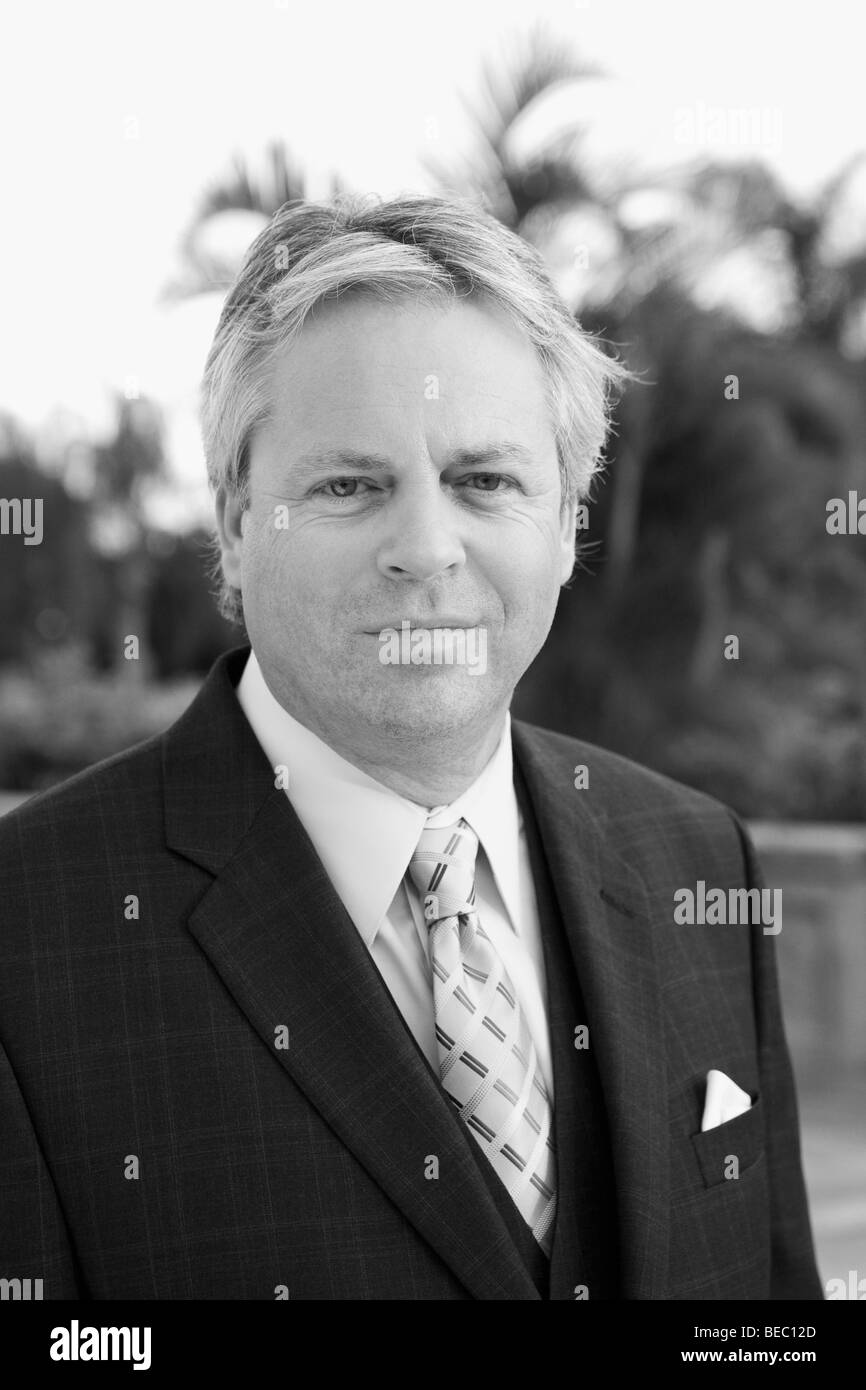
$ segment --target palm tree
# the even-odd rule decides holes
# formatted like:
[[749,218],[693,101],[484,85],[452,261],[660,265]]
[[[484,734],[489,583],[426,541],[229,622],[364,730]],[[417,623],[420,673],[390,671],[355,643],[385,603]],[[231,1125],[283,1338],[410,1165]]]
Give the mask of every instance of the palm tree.
[[851,157],[807,202],[795,200],[768,168],[755,160],[733,165],[708,164],[688,170],[682,184],[695,208],[704,212],[714,209],[718,219],[716,254],[744,246],[760,254],[762,245],[772,254],[779,242],[791,280],[793,303],[790,330],[803,338],[821,341],[844,351],[848,331],[866,310],[866,223],[857,244],[835,258],[832,253],[832,236],[845,214],[845,201],[854,191],[855,179],[863,169],[866,153]]
[[464,100],[474,129],[476,147],[459,169],[428,156],[425,164],[437,184],[451,192],[478,197],[502,223],[522,236],[538,211],[571,206],[581,201],[600,205],[603,196],[573,153],[574,134],[554,136],[528,159],[516,149],[516,138],[529,112],[559,89],[599,76],[599,70],[550,37],[542,27],[534,28],[518,61],[503,66],[485,63],[481,76],[481,102]]
[[[283,141],[275,141],[268,145],[261,168],[254,168],[245,156],[236,153],[225,177],[213,182],[204,192],[189,226],[184,234],[180,248],[181,274],[165,288],[166,298],[179,299],[214,291],[226,292],[235,279],[245,252],[252,237],[284,204],[306,200],[306,177]],[[247,214],[241,237],[230,237],[230,250],[212,245],[222,222],[232,222],[240,214]],[[330,178],[330,195],[335,196],[346,189],[336,172]]]

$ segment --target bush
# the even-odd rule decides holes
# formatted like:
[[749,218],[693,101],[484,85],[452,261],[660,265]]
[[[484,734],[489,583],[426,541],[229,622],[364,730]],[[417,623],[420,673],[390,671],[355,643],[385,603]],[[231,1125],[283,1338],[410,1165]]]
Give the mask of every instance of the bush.
[[93,671],[80,647],[69,646],[41,654],[30,669],[8,667],[0,673],[0,787],[10,791],[40,791],[107,757],[167,728],[187,707],[201,683],[193,677],[162,685],[140,681],[134,669],[104,676]]

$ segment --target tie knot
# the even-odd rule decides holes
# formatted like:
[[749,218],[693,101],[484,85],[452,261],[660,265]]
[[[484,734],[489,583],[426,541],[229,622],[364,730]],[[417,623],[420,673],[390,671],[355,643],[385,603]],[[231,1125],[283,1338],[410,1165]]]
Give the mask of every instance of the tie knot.
[[475,912],[475,865],[479,838],[462,817],[456,824],[440,828],[424,827],[409,865],[409,875],[422,897],[425,920],[429,928],[444,918]]

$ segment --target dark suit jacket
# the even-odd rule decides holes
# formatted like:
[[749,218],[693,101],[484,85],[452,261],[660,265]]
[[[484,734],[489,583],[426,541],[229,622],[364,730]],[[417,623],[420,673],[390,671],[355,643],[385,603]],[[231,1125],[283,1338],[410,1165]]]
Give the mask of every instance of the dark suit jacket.
[[[0,1200],[0,1278],[43,1278],[45,1298],[274,1299],[521,1299],[539,1298],[458,1120],[380,977],[233,695],[248,649],[240,647],[217,662],[191,706],[170,730],[34,798],[0,821]],[[733,813],[711,800],[595,747],[514,721],[515,761],[531,802],[585,1006],[608,1125],[617,1211],[607,1238],[616,1242],[623,1299],[820,1298],[800,1164],[795,1095],[781,1020],[772,938],[756,926],[676,926],[673,893],[698,881],[726,889],[758,882],[753,854]],[[750,1112],[701,1134],[706,1072],[715,1066],[755,1098]],[[557,1222],[549,1296],[573,1299],[575,1271],[566,1217]],[[582,1155],[561,1149],[559,1165],[574,1190]],[[577,763],[590,767],[589,789],[572,786]],[[724,1179],[725,1156],[738,1155],[740,1178]]]

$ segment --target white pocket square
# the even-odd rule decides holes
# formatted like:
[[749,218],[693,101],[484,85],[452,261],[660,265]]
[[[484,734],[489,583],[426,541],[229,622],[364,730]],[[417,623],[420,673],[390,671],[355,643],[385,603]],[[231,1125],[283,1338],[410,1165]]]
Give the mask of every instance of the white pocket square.
[[752,1105],[751,1097],[723,1072],[713,1069],[707,1073],[706,1096],[701,1125],[702,1132],[712,1129],[736,1117],[750,1109]]

